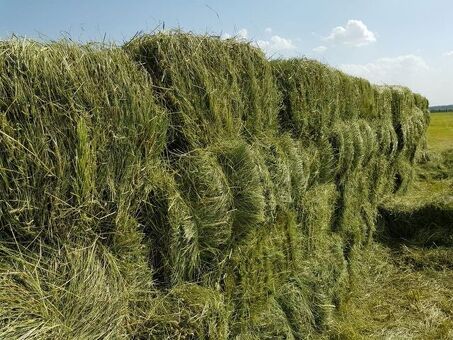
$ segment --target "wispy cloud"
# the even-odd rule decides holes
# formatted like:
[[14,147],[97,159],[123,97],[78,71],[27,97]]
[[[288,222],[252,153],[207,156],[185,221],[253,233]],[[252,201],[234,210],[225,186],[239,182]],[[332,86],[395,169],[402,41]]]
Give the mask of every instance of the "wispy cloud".
[[222,39],[228,39],[235,38],[239,40],[247,40],[248,38],[248,33],[247,29],[243,28],[242,28],[234,34],[233,35],[229,33],[223,33],[221,36]]
[[340,69],[350,74],[366,78],[375,83],[398,84],[409,85],[410,80],[420,77],[420,74],[429,70],[429,66],[423,58],[415,55],[410,54],[408,55],[403,55],[392,58],[382,58],[370,63],[362,64],[346,64],[340,65]]
[[360,20],[351,19],[347,22],[345,26],[338,26],[332,29],[330,35],[324,38],[325,41],[336,44],[340,44],[358,47],[364,46],[376,42],[376,36],[374,32],[370,31],[366,25]]
[[282,36],[276,35],[272,35],[269,40],[259,40],[255,43],[267,53],[273,53],[292,50],[296,49],[296,47],[292,41],[291,39],[280,37]]
[[320,54],[325,52],[328,48],[326,46],[322,45],[320,46],[319,46],[315,48],[312,49],[313,52],[320,53]]
[[445,52],[443,55],[447,57],[453,57],[453,51],[447,51],[449,52]]
[[264,29],[264,33],[269,37],[266,39],[252,40],[251,39],[247,30],[248,29],[242,28],[233,35],[228,33],[221,34],[221,39],[227,39],[234,38],[240,40],[250,40],[256,46],[260,48],[267,54],[271,56],[274,55],[282,55],[289,51],[294,51],[296,48],[296,46],[292,40],[272,33],[274,31],[269,27]]

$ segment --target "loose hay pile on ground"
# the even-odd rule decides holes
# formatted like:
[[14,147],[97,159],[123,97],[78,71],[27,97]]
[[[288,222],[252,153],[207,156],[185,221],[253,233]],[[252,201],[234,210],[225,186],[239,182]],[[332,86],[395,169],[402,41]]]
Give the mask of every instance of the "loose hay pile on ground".
[[[298,339],[318,335],[328,329],[352,282],[352,263],[365,245],[373,240],[378,206],[383,199],[408,186],[415,161],[423,152],[428,102],[406,89],[373,86],[363,79],[354,78],[314,61],[299,59],[268,62],[261,51],[241,42],[174,32],[136,37],[122,48],[54,43],[45,44],[14,40],[1,43],[0,61],[0,244],[8,250],[8,259],[1,262],[0,284],[6,288],[0,308],[0,334],[15,336],[34,335],[82,337],[91,332],[105,338],[226,338],[257,339],[281,337]],[[65,290],[87,289],[94,300],[105,298],[94,289],[103,284],[115,302],[108,314],[82,299],[71,299],[74,313],[56,322],[53,313],[34,330],[41,321],[23,314],[13,326],[14,314],[26,307],[25,300],[14,298],[10,275],[29,275],[31,266],[20,261],[23,247],[39,268],[41,244],[53,254],[63,251],[71,255],[67,275],[47,277],[55,256],[49,254],[34,278]],[[85,285],[91,280],[71,280],[73,271],[88,275],[87,270],[96,270],[101,279],[91,288]],[[77,323],[66,326],[86,313],[100,317],[99,328],[89,322],[76,334]],[[59,288],[48,291],[41,308],[61,298]],[[16,284],[28,296],[37,293],[24,281]]]

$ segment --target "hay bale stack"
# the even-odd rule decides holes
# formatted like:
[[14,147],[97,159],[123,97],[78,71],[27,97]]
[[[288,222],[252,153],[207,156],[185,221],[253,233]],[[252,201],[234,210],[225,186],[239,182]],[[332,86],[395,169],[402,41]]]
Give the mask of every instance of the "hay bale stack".
[[[30,331],[37,337],[86,337],[87,332],[109,338],[242,338],[246,339],[315,337],[327,330],[351,284],[351,267],[365,245],[373,240],[378,208],[383,199],[409,185],[416,160],[423,153],[428,101],[404,88],[378,87],[314,61],[302,59],[267,61],[262,52],[249,44],[228,39],[172,32],[139,36],[120,49],[113,46],[79,46],[65,42],[48,44],[14,40],[0,43],[0,192],[0,249],[8,249],[8,261],[0,261],[0,286],[8,288],[0,295],[8,309],[0,311],[0,335],[23,338]],[[51,250],[51,259],[35,276],[49,285],[37,292],[30,269],[12,245],[17,244],[29,254],[31,264],[39,262],[41,246]],[[55,308],[55,302],[67,289],[76,293],[84,289],[92,301],[65,297],[71,317]],[[26,299],[13,299],[11,294],[18,290],[33,301],[41,292],[46,294],[33,315],[21,312],[28,306]],[[104,312],[91,302],[106,298],[106,290],[113,304]],[[86,311],[88,322],[82,327],[71,318]],[[47,328],[45,321],[53,324],[57,314],[72,324],[57,323],[55,328]],[[8,275],[16,270],[26,281],[12,281]],[[70,274],[58,276],[52,270],[60,267]],[[89,271],[98,271],[99,281],[93,283]],[[73,270],[82,270],[80,279],[73,279]],[[97,329],[92,321],[97,314],[101,318]],[[61,265],[55,255],[62,251]],[[62,290],[49,291],[53,284]]]

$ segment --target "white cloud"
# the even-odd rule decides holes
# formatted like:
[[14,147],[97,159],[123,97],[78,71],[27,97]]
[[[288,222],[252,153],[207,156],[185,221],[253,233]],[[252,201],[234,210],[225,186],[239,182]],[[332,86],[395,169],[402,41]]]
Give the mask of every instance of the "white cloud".
[[370,31],[367,27],[361,20],[348,20],[345,26],[338,26],[332,29],[331,34],[323,39],[330,42],[347,45],[354,46],[358,47],[367,45],[376,42],[376,34]]
[[411,54],[390,58],[382,58],[370,63],[364,64],[356,64],[340,65],[339,68],[348,73],[365,78],[374,83],[381,84],[394,84],[407,86],[414,91],[420,93],[429,99],[431,105],[453,104],[453,96],[450,89],[453,88],[453,70],[450,59],[444,59],[432,64],[428,64],[422,57]]
[[366,78],[373,82],[377,83],[394,84],[409,85],[417,79],[420,79],[420,75],[429,70],[429,66],[424,59],[418,56],[410,54],[411,55],[404,55],[392,58],[382,58],[370,63],[364,64],[348,64],[340,65],[340,69],[350,74]]
[[319,46],[315,48],[314,47],[312,51],[318,53],[324,53],[328,48],[326,46],[320,45],[322,46]]
[[232,35],[228,33],[222,33],[221,35],[221,39],[226,39],[235,38],[239,40],[247,40],[248,38],[248,33],[247,29],[243,28],[242,28],[234,35]]
[[255,43],[267,53],[271,54],[274,53],[293,50],[297,48],[296,47],[292,41],[291,39],[284,38],[277,35],[272,35],[269,40],[259,40]]
[[248,39],[248,33],[247,29],[243,28],[238,31],[237,36],[238,38],[244,40]]
[[442,55],[449,57],[453,57],[453,51],[449,51],[447,52],[446,52]]
[[[269,55],[280,54],[297,49],[295,45],[291,39],[285,38],[278,35],[272,35],[266,40],[262,40],[252,41],[252,43],[260,48]],[[221,35],[221,39],[227,39],[234,38],[241,41],[244,40],[250,40],[249,34],[246,28],[241,28],[234,36],[228,33],[224,33]],[[269,27],[265,29],[265,33],[270,34],[273,30]]]

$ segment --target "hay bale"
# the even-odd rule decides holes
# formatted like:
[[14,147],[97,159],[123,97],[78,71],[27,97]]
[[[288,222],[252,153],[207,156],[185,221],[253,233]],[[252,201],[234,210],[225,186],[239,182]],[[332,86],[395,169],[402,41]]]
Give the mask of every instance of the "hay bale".
[[207,262],[221,252],[230,241],[232,235],[233,213],[233,194],[228,182],[227,178],[215,155],[207,150],[198,149],[188,154],[179,156],[174,165],[176,178],[181,195],[190,207],[191,215],[197,229],[201,254],[200,255],[202,262]]
[[348,244],[334,230],[336,202],[339,199],[335,184],[324,184],[310,188],[305,195],[303,203],[303,219],[299,226],[302,240],[304,264],[307,280],[310,304],[313,315],[315,329],[321,330],[326,328],[332,320],[334,312],[341,300],[346,294],[349,282],[348,277],[347,261],[344,255],[344,248]]
[[271,297],[264,303],[258,303],[254,304],[250,315],[243,319],[241,323],[235,327],[239,327],[235,338],[244,340],[273,339],[296,339],[294,335],[285,313],[282,309],[278,301],[273,297]]
[[310,287],[307,282],[307,278],[295,277],[291,277],[288,281],[281,286],[277,296],[277,300],[287,319],[294,339],[308,338],[316,336],[315,328],[316,326],[312,305],[313,304]]
[[254,153],[250,146],[243,142],[239,141],[232,141],[221,146],[215,147],[212,149],[225,174],[232,196],[233,210],[232,234],[235,240],[239,240],[251,230],[257,227],[265,221],[265,211],[264,213],[265,201],[264,194],[255,160]]
[[301,258],[300,247],[301,242],[297,229],[296,218],[294,214],[289,212],[282,212],[278,215],[276,223],[253,230],[233,248],[227,264],[224,279],[225,293],[234,304],[233,319],[235,325],[235,333],[240,333],[251,327],[252,319],[260,315],[261,306],[267,306],[270,300],[276,293],[282,283],[286,281],[291,272],[296,271]]
[[215,37],[190,35],[176,31],[136,37],[125,46],[125,50],[148,71],[161,98],[161,102],[172,114],[172,132],[169,148],[186,150],[192,147],[203,147],[209,144],[227,139],[235,139],[242,135],[248,137],[268,131],[274,131],[277,127],[277,114],[280,103],[280,98],[272,76],[271,68],[262,51],[253,47],[247,43],[242,43],[233,39],[221,40]]
[[160,168],[155,171],[150,179],[150,183],[147,196],[137,209],[137,220],[140,224],[145,235],[145,242],[149,243],[151,265],[154,270],[153,278],[157,285],[164,287],[173,286],[182,282],[195,280],[201,274],[200,249],[200,235],[192,216],[190,207],[184,199],[178,189],[174,174],[170,169]]
[[9,339],[30,338],[34,339],[51,338],[55,339],[70,338],[122,338],[128,335],[127,324],[133,315],[128,313],[134,299],[139,295],[138,291],[134,291],[118,271],[118,261],[106,249],[95,244],[87,245],[69,245],[49,247],[42,245],[34,249],[27,249],[16,244],[9,247],[0,243],[0,305],[0,337]]
[[200,286],[196,284],[187,283],[173,287],[167,294],[159,296],[153,301],[153,305],[145,316],[140,329],[133,337],[137,338],[178,339],[228,339],[230,334],[229,325],[229,320],[230,312],[221,293],[212,289]]
[[[0,110],[1,114],[0,163],[0,189],[4,195],[0,203],[0,225],[3,230],[13,230],[17,237],[33,240],[37,237],[59,239],[75,237],[90,237],[112,231],[100,228],[100,218],[113,212],[108,209],[121,194],[117,188],[129,190],[131,182],[140,177],[140,170],[154,162],[164,147],[167,124],[167,116],[155,103],[151,83],[147,75],[141,72],[122,50],[114,48],[104,48],[93,45],[81,46],[68,42],[51,43],[47,44],[15,39],[0,43]],[[102,201],[113,203],[108,205],[98,204]]]
[[298,138],[320,140],[331,126],[337,120],[338,114],[339,99],[337,88],[339,81],[336,72],[332,72],[329,68],[316,61],[301,59],[290,59],[288,60],[282,60],[272,61],[274,68],[274,73],[283,96],[283,107],[280,113],[280,120],[282,127],[286,130],[292,131]]

